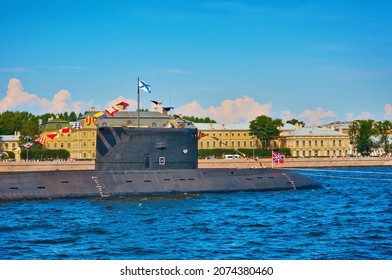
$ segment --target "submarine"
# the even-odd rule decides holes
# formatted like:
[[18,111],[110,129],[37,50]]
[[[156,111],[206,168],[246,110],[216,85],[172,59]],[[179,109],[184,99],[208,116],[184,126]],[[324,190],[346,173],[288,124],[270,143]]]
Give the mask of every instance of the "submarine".
[[199,131],[195,128],[150,128],[128,127],[98,127],[96,137],[96,161],[94,170],[45,171],[5,172],[0,173],[0,201],[83,198],[112,198],[137,196],[160,196],[164,195],[239,192],[280,191],[322,188],[319,182],[307,176],[291,171],[280,169],[258,168],[241,169],[233,168],[198,168],[198,153],[197,144]]

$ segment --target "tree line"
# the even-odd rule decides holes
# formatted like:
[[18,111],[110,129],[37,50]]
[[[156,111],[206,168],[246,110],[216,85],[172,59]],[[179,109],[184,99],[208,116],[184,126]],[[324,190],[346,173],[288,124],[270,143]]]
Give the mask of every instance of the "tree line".
[[[51,118],[58,117],[66,121],[76,121],[87,113],[64,112],[56,115],[52,113],[48,113],[40,115],[34,115],[28,112],[10,111],[6,111],[0,114],[0,135],[13,135],[16,131],[20,131],[20,137],[22,142],[27,141],[39,136],[41,132],[39,126],[39,120],[46,122]],[[392,129],[392,122],[387,120],[383,121],[365,120],[357,120],[352,122],[349,128],[349,132],[350,142],[356,147],[356,151],[362,155],[366,156],[370,154],[372,150],[382,146],[387,154],[392,151],[392,145],[389,141],[388,135]],[[271,141],[279,138],[280,132],[278,128],[284,125],[283,121],[280,118],[274,119],[268,116],[262,115],[249,122],[249,127],[250,133],[261,142],[263,150],[268,150],[270,146]],[[208,117],[202,118],[191,116],[184,116],[183,118],[193,122],[202,123],[216,123],[216,121]],[[296,119],[285,121],[293,125],[298,124],[304,127],[305,123]]]
[[366,120],[357,120],[353,121],[349,128],[350,143],[354,146],[355,149],[354,154],[359,153],[364,156],[369,156],[374,149],[382,147],[387,155],[392,151],[392,144],[389,140],[389,135],[392,129],[392,122],[387,120],[382,121]]

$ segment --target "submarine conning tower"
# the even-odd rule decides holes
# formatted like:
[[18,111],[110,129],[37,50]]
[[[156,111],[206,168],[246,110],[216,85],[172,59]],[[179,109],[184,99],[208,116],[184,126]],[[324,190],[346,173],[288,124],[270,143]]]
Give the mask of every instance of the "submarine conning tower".
[[144,128],[122,127],[100,127],[97,131],[97,139],[96,170],[102,171],[129,170],[154,170],[177,169],[198,169],[198,163],[197,134],[197,129],[191,128]]

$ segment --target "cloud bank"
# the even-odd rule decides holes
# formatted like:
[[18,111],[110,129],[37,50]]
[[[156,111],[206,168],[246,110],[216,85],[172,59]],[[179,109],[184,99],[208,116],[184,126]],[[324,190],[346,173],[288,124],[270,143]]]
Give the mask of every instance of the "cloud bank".
[[385,120],[392,120],[392,105],[390,104],[385,104],[384,109],[385,111],[384,116]]
[[180,114],[188,116],[206,117],[210,117],[218,122],[229,123],[246,123],[260,115],[270,115],[270,112],[272,105],[268,103],[266,104],[261,104],[256,102],[253,98],[246,96],[233,100],[227,99],[221,102],[220,106],[216,107],[212,106],[206,109],[201,106],[197,101],[193,101],[189,103],[179,107],[175,109],[176,114]]
[[87,104],[82,101],[72,101],[71,93],[67,90],[61,90],[54,94],[52,100],[49,100],[45,98],[40,98],[38,95],[25,91],[21,82],[15,78],[11,78],[9,82],[6,95],[3,99],[0,100],[0,112],[15,109],[20,110],[24,110],[35,113],[44,113],[48,112],[55,113],[60,113],[68,111],[82,112],[81,111],[87,109]]

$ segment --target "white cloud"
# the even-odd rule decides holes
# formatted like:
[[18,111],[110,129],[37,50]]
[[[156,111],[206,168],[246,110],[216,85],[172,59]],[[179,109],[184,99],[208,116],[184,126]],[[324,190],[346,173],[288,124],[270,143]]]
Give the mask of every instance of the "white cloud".
[[385,120],[392,120],[392,105],[390,104],[385,104],[384,107],[385,112],[384,115]]
[[312,126],[316,125],[317,126],[332,122],[334,121],[337,115],[334,111],[325,111],[323,108],[319,107],[314,110],[306,110],[297,116],[297,119],[304,121],[307,126]]
[[129,104],[129,107],[126,109],[132,111],[136,111],[137,109],[137,101],[135,101],[131,99],[126,99],[126,98],[122,96],[118,96],[118,97],[108,102],[103,109],[105,109],[109,107],[114,106],[119,103],[124,101],[125,102]]
[[86,104],[82,101],[78,101],[72,102],[72,97],[70,92],[66,90],[61,90],[53,95],[52,101],[45,98],[40,98],[37,94],[29,93],[24,90],[23,86],[19,79],[13,78],[9,80],[8,88],[6,95],[0,102],[0,112],[15,109],[20,111],[25,110],[35,113],[45,113],[49,112],[54,113],[59,113],[67,111],[71,111],[80,112],[86,108]]
[[349,121],[358,120],[362,120],[375,119],[375,115],[369,112],[365,112],[367,111],[363,112],[359,115],[355,115],[352,113],[347,113],[346,116],[346,120]]
[[295,119],[296,117],[292,112],[288,110],[283,110],[285,111],[281,111],[280,115],[283,122],[285,122],[292,119]]
[[261,104],[257,102],[252,98],[247,96],[244,96],[235,100],[229,100],[229,99],[222,101],[220,106],[216,107],[212,106],[206,109],[201,106],[197,101],[193,101],[185,105],[179,107],[174,111],[178,114],[181,114],[189,116],[206,117],[210,117],[218,122],[231,123],[246,123],[260,115],[270,115],[271,104]]

